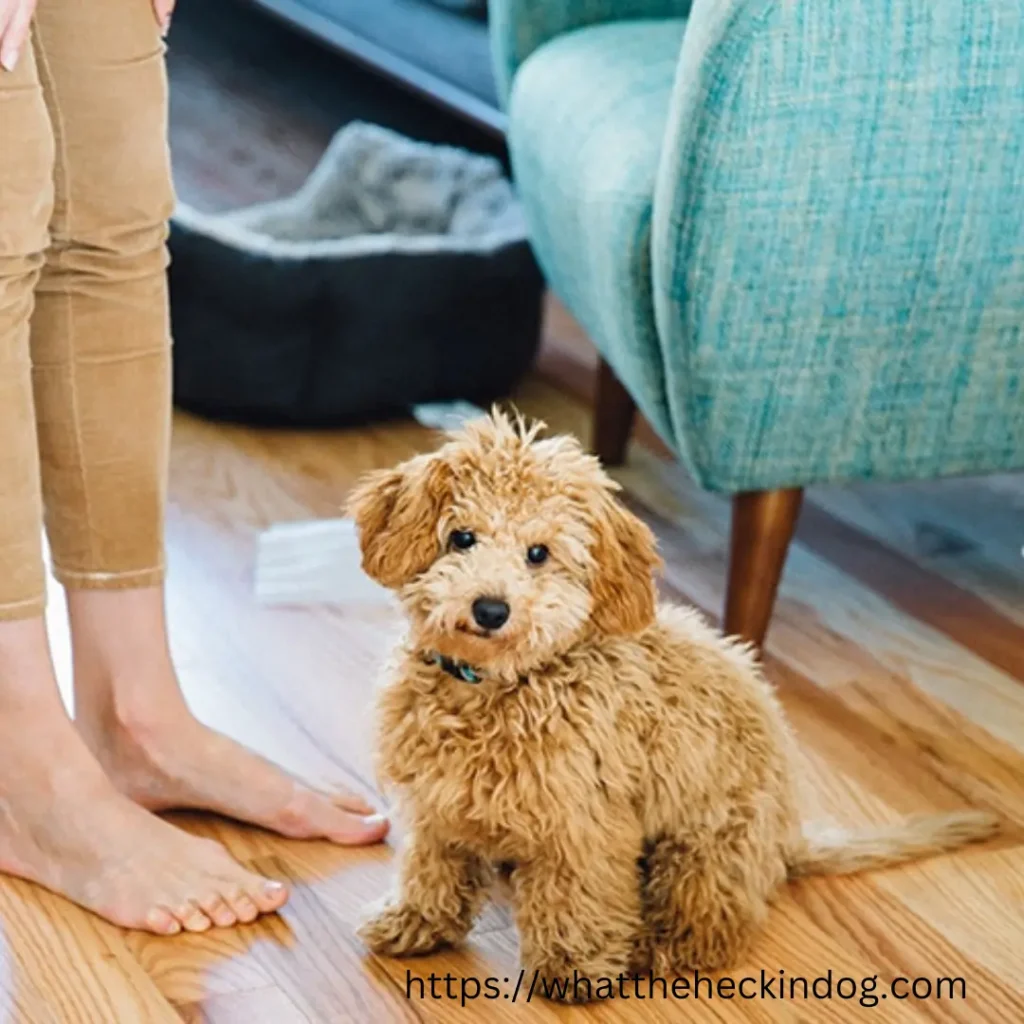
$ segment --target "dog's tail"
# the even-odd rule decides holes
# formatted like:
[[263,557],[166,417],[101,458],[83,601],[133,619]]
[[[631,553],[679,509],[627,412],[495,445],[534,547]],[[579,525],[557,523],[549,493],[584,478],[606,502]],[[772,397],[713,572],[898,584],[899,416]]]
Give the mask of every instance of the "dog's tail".
[[835,832],[817,835],[805,835],[788,856],[788,871],[791,878],[813,875],[841,875],[882,868],[935,855],[990,838],[999,831],[1000,823],[997,817],[986,812],[964,811],[935,815],[914,817],[898,823],[855,832]]

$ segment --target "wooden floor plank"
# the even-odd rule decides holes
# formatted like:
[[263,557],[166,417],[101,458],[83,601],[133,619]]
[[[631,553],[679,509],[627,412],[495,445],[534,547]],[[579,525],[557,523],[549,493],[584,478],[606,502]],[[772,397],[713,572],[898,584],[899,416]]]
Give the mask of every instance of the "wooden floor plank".
[[[64,1024],[95,1024],[99,1021],[144,1021],[156,1024],[180,1024],[180,1018],[149,977],[129,954],[119,931],[47,891],[18,880],[4,880],[0,886],[0,916],[10,944],[7,962],[10,967],[7,1000],[13,1000],[27,1023],[55,1021]],[[43,1003],[42,1016],[36,1018],[39,1000]]]
[[[749,956],[748,974],[757,974],[761,969],[784,980],[788,995],[795,978],[806,979],[812,998],[793,999],[788,1005],[797,1009],[797,1020],[846,1022],[862,1020],[866,1007],[860,1004],[865,989],[880,972],[882,961],[875,950],[868,950],[869,956],[847,939],[846,923],[826,919],[829,929],[822,928],[790,892],[785,892],[774,909],[772,928],[766,931]],[[888,999],[879,1003],[886,1021],[917,1021],[926,1019],[916,1004]],[[814,998],[814,980],[823,979],[818,989],[823,995],[829,992],[829,975],[833,984],[830,998]],[[797,983],[795,994],[802,998],[804,985]],[[842,978],[850,979],[839,992],[839,982]],[[813,886],[820,884],[816,881],[803,884]],[[884,991],[880,985],[876,992]]]
[[815,488],[809,496],[813,504],[940,577],[979,598],[1019,626],[1024,626],[1024,500],[1016,501],[1007,493],[990,490],[991,481],[982,479],[933,481],[903,485]]
[[189,1004],[179,1008],[184,1024],[310,1024],[311,1019],[299,1010],[280,988],[268,987],[261,989],[213,996],[198,1003]]
[[[800,544],[820,555],[852,577],[882,594],[894,606],[935,629],[1018,680],[1024,683],[1024,621],[1018,622],[979,596],[949,579],[817,507],[812,501],[806,505],[801,516],[799,531]],[[1024,586],[1023,582],[1018,591],[1018,614],[1024,617]]]
[[868,679],[844,686],[832,696],[875,730],[893,749],[916,759],[919,769],[928,772],[961,796],[966,803],[995,811],[1019,829],[1023,826],[1024,759],[1018,747],[1002,743],[964,714],[931,700],[923,699],[919,690],[908,680],[893,676],[886,680]]
[[[24,959],[34,956],[29,942],[9,924],[4,923],[0,940],[0,1022],[39,1022],[43,1024],[56,1024],[54,1013],[49,1007],[45,979],[41,978],[31,965],[21,966]],[[42,981],[43,989],[39,987],[38,981]]]
[[206,933],[177,936],[173,941],[143,933],[127,933],[124,941],[133,956],[167,1001],[178,1007],[197,1004],[211,997],[256,991],[272,986],[274,980],[251,956],[253,945],[271,938],[264,921],[248,926],[228,930],[216,929]]
[[[847,693],[826,692],[775,657],[767,662],[768,673],[778,689],[779,697],[805,751],[814,751],[821,760],[841,766],[845,774],[858,785],[880,795],[886,804],[901,814],[961,807],[965,805],[988,807],[999,812],[1017,816],[1022,810],[1015,799],[1002,801],[1003,787],[993,786],[991,801],[982,798],[973,782],[977,751],[964,749],[970,742],[943,730],[944,753],[937,766],[921,749],[931,736],[918,730],[896,732],[890,719],[883,714],[878,722],[843,698]],[[1011,751],[1013,770],[1024,769],[1024,758]]]
[[1019,954],[1024,942],[1024,851],[1019,845],[1011,849],[974,849],[953,857],[937,858],[878,875],[877,885],[894,895],[915,914],[949,939],[966,955],[1000,978],[1003,984],[1020,994],[1024,993],[1024,962]]
[[[875,879],[861,876],[848,879],[817,879],[793,885],[790,894],[795,904],[826,934],[842,934],[844,946],[875,967],[879,975],[878,995],[897,978],[928,979],[938,988],[940,979],[950,979],[944,990],[951,998],[914,1001],[914,1008],[926,1019],[938,1022],[993,1022],[1020,1019],[1024,1013],[1024,997],[1019,990],[969,957],[943,931],[925,922]],[[908,987],[902,984],[900,994]]]
[[384,973],[376,969],[353,934],[318,897],[315,888],[293,872],[284,858],[272,857],[254,862],[257,870],[291,881],[292,896],[280,914],[266,919],[263,926],[270,932],[271,940],[255,945],[252,955],[295,1006],[311,1020],[355,1024],[379,1020],[409,1022],[421,1019],[416,1010]]

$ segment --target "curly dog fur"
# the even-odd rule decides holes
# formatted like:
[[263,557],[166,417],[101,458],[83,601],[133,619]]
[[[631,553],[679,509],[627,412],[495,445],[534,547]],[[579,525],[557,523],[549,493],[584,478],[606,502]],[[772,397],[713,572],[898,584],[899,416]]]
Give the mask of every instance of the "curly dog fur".
[[[750,650],[721,636],[693,610],[657,602],[655,578],[660,563],[652,533],[615,496],[617,487],[573,439],[539,437],[539,430],[496,412],[453,436],[441,449],[365,478],[350,499],[367,573],[399,595],[410,627],[390,666],[378,699],[378,768],[382,783],[393,792],[408,829],[396,893],[360,929],[370,949],[388,955],[422,954],[465,938],[500,863],[509,864],[523,967],[547,977],[607,978],[648,968],[663,976],[686,969],[717,969],[735,965],[766,918],[771,898],[789,876],[856,871],[939,852],[994,833],[991,815],[967,812],[922,819],[869,834],[811,841],[800,826],[791,737],[783,712]],[[481,597],[505,601],[509,618],[498,629],[480,628],[472,604]],[[453,664],[473,667],[468,681],[451,670]]]

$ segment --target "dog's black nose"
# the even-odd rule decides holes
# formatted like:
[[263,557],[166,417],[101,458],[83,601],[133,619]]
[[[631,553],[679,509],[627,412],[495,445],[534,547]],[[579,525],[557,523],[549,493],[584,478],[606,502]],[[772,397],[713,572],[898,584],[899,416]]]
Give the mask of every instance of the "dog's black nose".
[[488,597],[480,597],[473,602],[472,609],[474,620],[481,628],[488,630],[497,630],[506,623],[510,615],[510,608],[507,602],[499,599]]

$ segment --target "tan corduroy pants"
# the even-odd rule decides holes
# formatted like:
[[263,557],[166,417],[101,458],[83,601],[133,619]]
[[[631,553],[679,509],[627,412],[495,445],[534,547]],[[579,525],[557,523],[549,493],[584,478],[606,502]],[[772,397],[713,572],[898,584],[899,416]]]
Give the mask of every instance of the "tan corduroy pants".
[[0,619],[40,615],[46,594],[41,541],[45,521],[56,577],[69,587],[125,587],[158,584],[164,575],[163,527],[170,420],[170,348],[166,285],[166,226],[173,204],[168,152],[164,48],[150,5],[142,0],[39,0],[31,40],[14,73],[0,71]]

